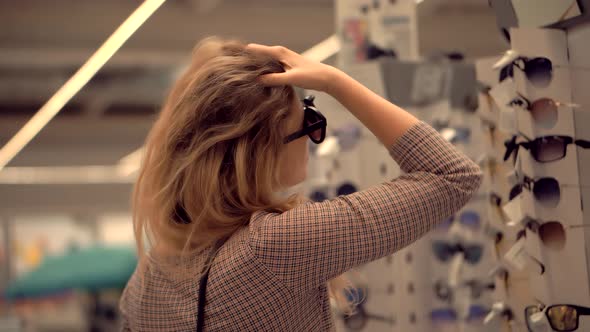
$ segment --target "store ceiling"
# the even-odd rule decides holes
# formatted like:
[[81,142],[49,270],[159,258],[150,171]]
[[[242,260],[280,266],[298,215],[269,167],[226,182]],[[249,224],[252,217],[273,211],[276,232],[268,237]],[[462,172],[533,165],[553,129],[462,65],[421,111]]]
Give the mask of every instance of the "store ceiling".
[[[120,51],[72,101],[8,166],[111,165],[141,145],[178,66],[185,61],[196,41],[212,34],[266,44],[282,44],[300,53],[334,33],[334,18],[333,0],[170,0],[125,44]],[[4,145],[10,138],[140,3],[136,0],[103,0],[99,1],[65,0],[0,0],[0,108],[0,145]],[[424,55],[437,50],[459,50],[472,57],[499,53],[505,46],[496,31],[495,19],[485,0],[426,0],[419,5],[420,50]],[[120,209],[126,206],[129,185],[90,185],[84,186],[10,185],[0,184],[0,212],[13,211],[41,212],[50,209]]]

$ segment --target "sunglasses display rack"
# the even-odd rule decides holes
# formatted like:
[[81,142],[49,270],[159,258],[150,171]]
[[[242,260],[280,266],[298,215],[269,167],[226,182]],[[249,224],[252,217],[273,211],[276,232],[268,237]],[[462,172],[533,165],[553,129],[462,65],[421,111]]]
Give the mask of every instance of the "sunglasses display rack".
[[[590,96],[583,87],[590,86],[590,50],[579,43],[590,39],[590,28],[570,30],[524,27],[510,29],[512,52],[506,56],[480,59],[475,63],[479,107],[476,114],[453,109],[446,98],[422,107],[407,107],[438,130],[443,136],[479,162],[485,175],[481,193],[437,230],[393,255],[358,268],[350,277],[360,290],[354,295],[364,299],[355,315],[337,320],[338,329],[345,331],[526,331],[531,324],[544,324],[584,313],[590,302],[587,255],[590,228],[581,228],[586,218],[582,206],[584,199],[590,200],[590,175],[582,171],[590,165],[590,132],[584,124],[590,123],[590,115],[584,111],[584,105],[590,105]],[[319,146],[311,146],[309,181],[304,191],[314,200],[319,201],[354,192],[396,177],[400,174],[399,168],[384,151],[384,146],[332,97],[316,92],[317,107],[329,120],[326,142]],[[381,96],[388,95],[381,62],[370,62],[340,68]],[[576,322],[581,330],[590,326],[583,318]]]
[[[430,261],[429,273],[424,276],[417,275],[413,278],[429,278],[430,303],[424,305],[429,309],[426,318],[431,322],[428,331],[436,330],[451,331],[498,331],[499,325],[497,321],[484,325],[484,318],[490,313],[495,289],[494,280],[486,273],[494,266],[493,249],[489,240],[490,234],[486,225],[487,196],[482,188],[465,207],[440,225],[428,238],[427,252]],[[416,112],[420,118],[425,119],[448,140],[473,159],[478,159],[484,144],[478,117],[471,112],[461,109],[453,109],[443,101]],[[469,135],[461,133],[469,131]]]
[[500,57],[490,57],[476,60],[476,74],[480,87],[478,94],[479,106],[477,113],[481,121],[480,127],[484,141],[483,153],[479,159],[480,165],[484,173],[484,181],[481,188],[488,192],[487,209],[487,227],[488,240],[495,262],[492,268],[487,271],[489,276],[495,281],[495,290],[493,294],[493,313],[488,317],[489,321],[501,325],[501,331],[523,331],[527,328],[515,317],[524,310],[532,298],[530,294],[529,277],[526,271],[513,270],[507,271],[503,263],[503,258],[506,254],[517,241],[518,233],[517,228],[508,226],[505,221],[506,216],[501,207],[509,200],[509,194],[512,179],[506,175],[514,173],[513,163],[509,160],[504,161],[505,147],[504,142],[510,138],[516,129],[513,123],[515,117],[510,117],[506,109],[499,106],[496,96],[505,94],[498,82],[498,72],[492,69],[493,65],[499,61]]
[[[506,28],[512,49],[502,57],[482,59],[476,63],[477,76],[480,86],[478,112],[490,140],[487,149],[488,157],[483,168],[486,175],[485,186],[491,193],[489,222],[502,236],[495,242],[498,266],[492,271],[496,276],[498,311],[502,307],[509,309],[511,322],[504,327],[508,331],[583,331],[590,330],[590,321],[584,318],[590,311],[589,253],[590,235],[588,224],[590,209],[582,209],[590,204],[590,131],[587,126],[590,121],[586,108],[590,106],[590,96],[587,91],[590,81],[590,27],[589,23],[577,24],[587,15],[583,1],[554,2],[546,7],[540,1],[491,1],[497,14],[510,6],[518,19],[519,27]],[[547,28],[560,26],[565,29]]]
[[[318,109],[329,119],[326,140],[320,145],[310,144],[310,153],[308,179],[302,191],[312,200],[319,201],[351,193],[393,179],[400,174],[399,166],[390,158],[382,144],[352,115],[334,99],[326,94],[313,91]],[[408,306],[400,306],[397,298],[413,288],[397,275],[404,261],[402,253],[388,256],[360,267],[351,272],[347,276],[359,290],[351,295],[356,300],[363,299],[357,310],[356,314],[349,317],[341,316],[335,321],[338,331],[405,331],[404,324],[408,324],[413,310]],[[384,88],[378,63],[372,62],[350,65],[341,69],[378,94],[385,96]]]

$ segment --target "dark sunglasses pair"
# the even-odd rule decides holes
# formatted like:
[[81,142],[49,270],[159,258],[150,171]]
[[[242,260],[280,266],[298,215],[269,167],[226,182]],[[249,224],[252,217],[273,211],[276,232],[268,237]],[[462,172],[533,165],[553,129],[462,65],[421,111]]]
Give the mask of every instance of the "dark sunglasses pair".
[[564,226],[560,222],[556,221],[543,221],[530,217],[526,217],[523,223],[527,229],[538,235],[542,243],[548,248],[556,250],[560,250],[564,248],[566,240],[566,234]]
[[533,158],[538,162],[542,163],[556,161],[562,159],[566,156],[567,148],[568,144],[574,144],[585,149],[590,148],[590,141],[582,140],[574,140],[572,137],[555,135],[539,137],[531,140],[523,136],[526,140],[525,142],[516,142],[518,136],[516,135],[505,142],[506,151],[503,159],[506,161],[513,153],[516,159],[519,147],[522,147],[530,151]]
[[[465,287],[469,287],[471,292],[471,298],[475,300],[479,299],[485,291],[493,291],[495,288],[495,284],[492,282],[485,283],[476,279],[472,279],[467,281],[463,282],[461,286]],[[449,286],[447,282],[438,279],[434,286],[434,291],[438,299],[450,303],[452,303],[454,299],[454,293],[453,289]]]
[[466,227],[471,230],[475,231],[479,229],[481,225],[481,221],[480,217],[478,213],[474,211],[465,211],[459,215],[454,215],[444,220],[436,229],[443,230],[447,230],[451,227],[452,223],[456,221],[460,223],[461,225]]
[[[336,190],[336,196],[348,195],[354,193],[358,191],[357,187],[353,184],[348,182],[343,182]],[[325,191],[321,189],[317,189],[312,192],[309,197],[312,201],[316,202],[320,202],[324,201],[328,199],[328,195]]]
[[521,182],[513,186],[509,195],[509,200],[512,200],[520,194],[524,188],[532,192],[536,200],[549,207],[556,207],[560,200],[560,195],[561,191],[559,182],[555,178],[549,177],[544,177],[537,179],[533,179],[525,175]]
[[542,57],[529,58],[525,57],[518,57],[511,63],[502,68],[500,72],[499,81],[501,82],[510,77],[514,77],[513,67],[515,67],[524,72],[528,80],[536,87],[547,87],[551,81],[552,78],[553,68],[552,62],[548,58]]
[[[453,308],[442,308],[430,311],[430,317],[432,322],[438,324],[455,322],[459,319],[457,311]],[[469,307],[469,311],[467,317],[464,319],[469,322],[480,321],[484,319],[489,313],[490,309],[481,305],[474,304]]]
[[531,316],[536,313],[544,312],[551,327],[555,331],[565,332],[576,331],[579,326],[579,317],[582,315],[590,315],[590,308],[569,304],[558,304],[544,308],[541,306],[530,306],[526,307],[525,312],[526,325],[530,332],[534,331],[531,325]]
[[483,252],[483,247],[480,245],[465,245],[458,243],[450,243],[442,241],[434,241],[432,244],[433,251],[438,259],[443,262],[447,262],[458,253],[463,253],[466,262],[471,264],[475,264],[479,262],[482,256]]
[[315,144],[319,144],[323,142],[326,136],[327,119],[317,110],[314,104],[314,96],[311,95],[306,97],[302,100],[304,113],[304,117],[302,129],[285,137],[283,144],[286,144],[307,135]]

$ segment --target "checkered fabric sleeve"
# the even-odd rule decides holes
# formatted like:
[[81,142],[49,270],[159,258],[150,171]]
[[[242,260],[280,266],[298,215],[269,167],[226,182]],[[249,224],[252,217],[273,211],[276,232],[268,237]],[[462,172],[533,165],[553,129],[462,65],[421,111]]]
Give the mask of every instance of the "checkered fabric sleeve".
[[389,148],[389,152],[405,174],[393,180],[350,195],[340,196],[331,200],[317,203],[307,203],[281,214],[264,212],[255,214],[250,223],[249,244],[256,258],[292,290],[305,291],[316,287],[354,267],[391,254],[414,242],[434,227],[440,221],[456,212],[470,199],[481,183],[482,173],[477,165],[448,142],[428,124],[421,122],[412,127]]

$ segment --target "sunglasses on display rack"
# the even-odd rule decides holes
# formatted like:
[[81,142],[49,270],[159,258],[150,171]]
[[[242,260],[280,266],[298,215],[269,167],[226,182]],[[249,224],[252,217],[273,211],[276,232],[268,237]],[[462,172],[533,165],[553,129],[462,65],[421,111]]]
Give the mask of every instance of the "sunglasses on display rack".
[[551,327],[555,331],[565,332],[576,331],[579,327],[579,317],[583,315],[590,315],[590,308],[569,304],[559,304],[546,307],[542,305],[533,305],[525,308],[525,318],[527,327],[530,332],[537,332],[533,329],[534,324],[531,319],[534,314],[540,313],[544,313]]
[[458,218],[454,215],[444,220],[437,228],[439,230],[444,231],[448,230],[454,221],[458,220],[459,223],[469,229],[475,231],[479,230],[481,225],[481,220],[479,215],[476,211],[467,210],[459,214]]
[[579,107],[579,105],[571,103],[562,103],[549,98],[541,98],[532,102],[530,101],[519,93],[517,93],[517,97],[510,101],[509,106],[517,107],[529,111],[536,124],[547,129],[554,127],[557,122],[558,114],[558,109],[561,107]]
[[451,243],[443,241],[438,240],[432,242],[432,248],[436,256],[439,260],[443,262],[447,262],[457,254],[461,252],[464,256],[465,261],[471,264],[477,264],[480,260],[482,256],[483,252],[483,247],[480,245],[465,245],[458,243]]
[[528,80],[536,87],[547,87],[552,80],[553,66],[550,59],[543,57],[530,58],[521,56],[512,61],[512,62],[501,69],[499,79],[500,83],[509,77],[514,78],[514,66],[524,72]]
[[396,321],[392,317],[388,317],[367,312],[365,305],[367,299],[367,295],[364,289],[360,288],[350,290],[352,291],[346,293],[346,297],[348,302],[356,304],[354,313],[351,315],[343,315],[342,317],[344,325],[351,331],[360,331],[365,327],[369,320],[380,321],[392,324]]
[[307,135],[315,144],[319,144],[323,142],[326,136],[327,119],[317,110],[314,104],[314,96],[311,95],[306,97],[302,100],[304,113],[304,117],[302,129],[285,137],[283,144],[286,144]]
[[509,196],[510,201],[522,193],[522,189],[524,188],[532,192],[535,199],[543,205],[547,207],[554,208],[559,204],[561,196],[561,187],[586,187],[582,185],[578,185],[560,184],[555,178],[549,177],[542,177],[534,179],[524,175],[522,181],[514,185],[510,191]]
[[[354,193],[358,191],[358,189],[356,185],[350,182],[343,182],[337,187],[335,192],[336,196],[347,195]],[[318,188],[312,191],[309,195],[310,199],[315,202],[321,202],[328,199],[328,195],[327,190]]]
[[[566,234],[564,225],[558,221],[543,221],[527,216],[523,219],[522,224],[532,232],[537,234],[543,244],[550,249],[556,250],[560,250],[564,248],[566,241]],[[590,227],[590,224],[580,224],[578,225],[569,225],[565,227],[570,229],[575,228]]]
[[[533,158],[538,162],[543,163],[555,161],[562,159],[567,155],[567,145],[574,144],[579,147],[586,149],[590,148],[590,141],[582,140],[574,140],[572,137],[555,135],[539,137],[532,140],[521,134],[514,136],[505,142],[506,151],[504,155],[504,161],[508,160],[512,154],[516,158],[518,154],[519,147],[529,150]],[[523,137],[526,141],[522,142],[516,142],[519,136]]]
[[530,217],[526,217],[524,221],[525,227],[534,233],[536,233],[545,247],[555,250],[560,250],[564,248],[566,240],[566,236],[564,227],[560,222],[556,221],[541,221]]
[[[492,291],[496,288],[494,283],[485,283],[479,280],[473,279],[472,280],[468,280],[462,283],[458,288],[469,287],[471,292],[471,298],[475,300],[479,299],[482,295],[484,291]],[[434,286],[434,291],[438,299],[450,303],[452,303],[454,299],[454,292],[447,282],[438,279]]]
[[[430,318],[433,323],[448,323],[455,322],[459,320],[458,314],[456,310],[452,308],[442,308],[430,311]],[[464,321],[471,322],[482,322],[485,317],[490,311],[490,309],[484,306],[480,305],[471,305],[467,316]]]

